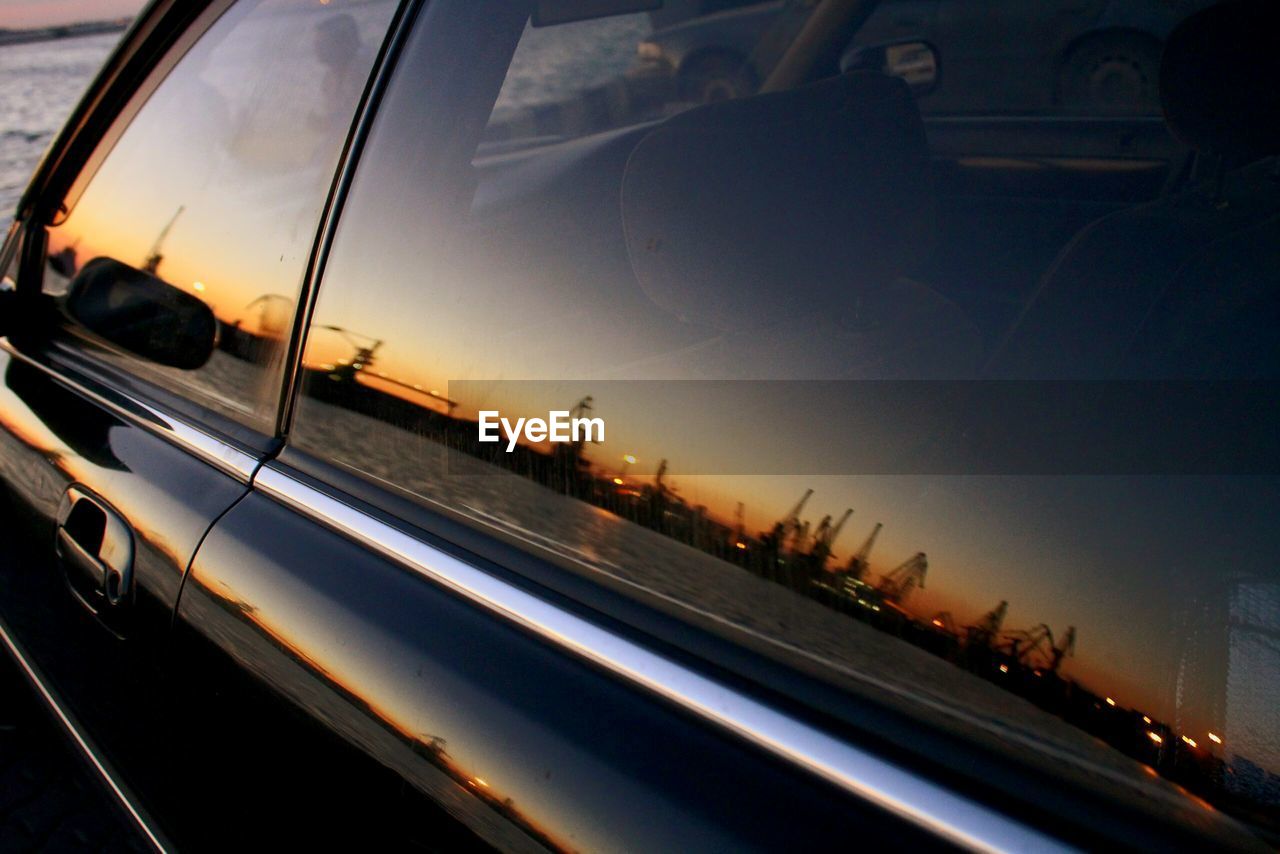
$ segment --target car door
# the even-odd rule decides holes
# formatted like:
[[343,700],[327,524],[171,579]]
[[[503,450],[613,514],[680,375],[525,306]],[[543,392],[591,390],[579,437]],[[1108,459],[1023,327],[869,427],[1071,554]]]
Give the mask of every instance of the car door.
[[[1144,744],[1105,745],[1075,709],[1096,696],[1058,673],[1077,629],[1031,651],[1059,661],[1034,673],[1027,649],[1003,652],[1006,602],[962,655],[961,630],[940,602],[930,623],[906,600],[923,587],[929,561],[910,536],[950,543],[948,553],[1004,561],[965,592],[979,602],[1006,583],[1047,609],[1075,579],[1008,564],[1034,543],[1015,515],[1032,505],[1038,533],[1060,523],[1060,508],[1095,510],[1086,484],[1014,476],[1006,480],[882,468],[917,444],[925,427],[903,416],[924,398],[892,398],[863,418],[889,384],[833,382],[914,363],[924,377],[948,376],[974,348],[952,305],[926,286],[893,278],[915,262],[927,193],[923,131],[903,87],[869,73],[670,115],[629,94],[627,70],[644,18],[566,13],[544,28],[528,22],[535,3],[433,0],[417,16],[345,174],[287,411],[284,448],[256,472],[250,493],[218,521],[197,552],[179,603],[176,633],[215,677],[268,689],[500,849],[783,850],[844,845],[1050,850],[1066,845],[1160,847],[1221,841],[1248,846],[1248,835],[1132,761]],[[610,430],[599,442],[529,438],[488,443],[475,432],[495,410],[530,416],[604,417]],[[892,539],[867,520],[865,546],[831,553],[855,497],[899,520]],[[803,522],[809,480],[851,498],[811,525]],[[1136,504],[1110,483],[1106,498],[1131,515]],[[869,571],[873,545],[896,556]]]
[[0,464],[7,495],[0,611],[6,643],[19,655],[153,841],[210,838],[198,811],[233,808],[240,770],[211,765],[219,750],[189,727],[201,719],[188,708],[169,641],[170,624],[191,558],[213,522],[244,496],[257,465],[277,447],[277,419],[294,317],[337,162],[397,4],[383,1],[348,10],[277,0],[156,5],[131,31],[35,179],[3,255],[20,300],[0,348]]
[[[886,774],[893,789],[907,792],[914,781],[861,751],[829,740],[805,723],[778,718],[750,695],[708,680],[636,640],[636,631],[585,617],[569,601],[456,544],[485,545],[445,517],[428,521],[411,505],[412,529],[392,512],[393,492],[374,493],[308,442],[255,476],[253,491],[217,522],[199,550],[178,608],[178,635],[215,672],[265,685],[459,819],[484,843],[506,850],[662,850],[763,849],[812,844],[856,833],[867,839],[930,841],[933,832],[914,826],[886,795],[865,801],[803,769],[781,764],[769,739],[788,733],[809,743],[809,761],[841,766],[831,774]],[[511,52],[529,17],[527,5],[432,2],[418,18],[363,152],[376,177],[413,175],[405,189],[438,188],[447,197],[467,200],[467,171],[437,155],[408,165],[398,154],[407,122],[426,151],[471,157],[465,142],[483,129]],[[375,366],[380,343],[363,338],[354,318],[336,318],[324,334],[352,349],[327,364],[313,351],[298,379],[332,383],[341,397],[344,380]],[[334,443],[385,447],[378,429],[349,433],[335,424]],[[362,184],[356,232],[367,226],[368,184]],[[445,222],[413,219],[404,226],[430,235]],[[731,712],[727,725],[716,725],[696,710]],[[778,733],[750,732],[753,715],[758,716]],[[334,786],[355,794],[349,780],[328,776]],[[384,293],[369,308],[395,310]],[[423,388],[419,394],[439,401],[444,393]],[[945,803],[949,794],[924,784]]]

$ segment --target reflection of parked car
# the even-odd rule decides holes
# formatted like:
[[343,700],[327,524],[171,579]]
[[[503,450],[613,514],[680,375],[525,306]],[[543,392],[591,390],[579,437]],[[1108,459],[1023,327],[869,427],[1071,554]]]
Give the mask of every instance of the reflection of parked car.
[[726,11],[736,10],[747,6],[760,5],[763,0],[666,0],[661,7],[648,14],[653,28],[666,28],[696,18]]
[[[920,104],[926,112],[1099,111],[1150,114],[1158,111],[1156,80],[1162,41],[1178,20],[1207,3],[1203,0],[1090,0],[1043,2],[1005,0],[997,13],[990,4],[961,0],[888,0],[871,16],[854,41],[854,47],[907,39],[924,39],[938,47],[945,70],[940,86]],[[785,1],[760,3],[691,19],[659,30],[638,48],[642,59],[665,64],[678,75],[684,96],[707,102],[752,91],[767,71],[752,49],[789,8],[805,5]]]

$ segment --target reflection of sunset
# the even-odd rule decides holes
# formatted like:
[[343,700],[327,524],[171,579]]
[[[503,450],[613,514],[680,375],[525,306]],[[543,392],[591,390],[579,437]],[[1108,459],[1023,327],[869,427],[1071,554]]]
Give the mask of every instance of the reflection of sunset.
[[[285,579],[270,573],[252,573],[214,578],[206,588],[201,580],[191,583],[200,587],[186,598],[184,607],[203,611],[205,628],[226,623],[215,611],[232,614],[236,621],[234,650],[253,669],[278,667],[281,661],[262,655],[265,646],[281,653],[289,669],[299,666],[307,672],[308,680],[291,673],[284,684],[305,692],[313,705],[317,700],[316,690],[304,686],[313,678],[322,686],[325,713],[339,715],[337,730],[348,738],[369,739],[368,722],[387,733],[412,752],[396,755],[397,761],[408,763],[410,781],[431,781],[430,776],[414,766],[424,761],[513,825],[516,832],[531,837],[550,851],[571,851],[548,827],[562,828],[561,816],[540,816],[530,800],[546,794],[522,776],[524,769],[509,763],[501,744],[459,737],[470,733],[460,722],[451,698],[440,698],[424,707],[420,691],[432,689],[419,669],[416,680],[397,669],[405,662],[385,655],[370,659],[361,642],[388,643],[388,639],[372,627],[357,637],[334,637],[332,622],[303,619],[298,603],[312,594],[298,578]],[[503,782],[509,774],[513,779],[510,793]],[[509,797],[513,792],[522,796],[518,802]],[[289,590],[281,590],[281,585],[298,585]],[[435,715],[423,714],[434,706]]]
[[[116,348],[103,356],[144,378],[264,433],[274,430],[285,351],[328,190],[378,43],[395,8],[390,0],[320,7],[309,0],[265,0],[206,11],[211,27],[148,95],[116,140],[108,133],[83,184],[72,190],[65,220],[49,229],[49,261],[44,289],[57,296],[88,285],[75,277],[97,258],[110,258],[147,277],[152,277],[209,305],[217,322],[217,335],[171,343],[191,351],[175,361],[148,351],[145,339],[113,338],[88,322],[83,325]],[[133,310],[153,310],[167,287],[145,297],[137,291]],[[164,366],[200,367],[187,371],[167,370]]]
[[[114,472],[100,460],[92,458],[80,444],[54,432],[62,422],[48,418],[48,414],[33,410],[24,399],[12,391],[14,373],[23,373],[46,385],[40,398],[49,394],[50,390],[66,393],[39,369],[28,365],[0,350],[0,370],[5,373],[9,384],[2,387],[0,397],[3,401],[3,429],[42,457],[57,473],[58,483],[79,484],[111,482]],[[134,533],[145,545],[163,558],[165,566],[178,567],[185,566],[185,555],[182,547],[171,538],[171,532],[161,528],[149,528]],[[120,489],[112,496],[127,519],[145,518],[147,497],[129,489]],[[101,422],[94,427],[107,431],[141,431],[138,427],[127,425],[108,415],[99,415]],[[128,446],[128,442],[116,435],[114,447]],[[65,417],[66,412],[59,410],[58,415]]]
[[[1220,684],[1211,673],[1184,678],[1186,652],[1178,645],[1148,641],[1169,636],[1170,623],[1191,611],[1198,568],[1215,564],[1219,536],[1254,545],[1245,560],[1262,572],[1276,543],[1259,541],[1259,531],[1270,530],[1248,479],[1161,477],[842,474],[841,448],[857,442],[908,448],[930,428],[899,412],[877,422],[848,401],[805,397],[803,382],[779,398],[750,385],[714,390],[680,381],[707,379],[696,337],[673,357],[655,351],[689,333],[634,299],[589,313],[594,283],[561,279],[547,292],[541,274],[504,268],[491,257],[473,263],[433,258],[425,251],[382,254],[371,271],[347,259],[368,260],[368,253],[344,253],[341,233],[326,278],[353,285],[322,290],[304,360],[315,372],[352,362],[352,343],[320,327],[339,324],[380,343],[371,371],[361,371],[356,384],[442,415],[445,410],[420,392],[438,390],[458,403],[452,414],[463,424],[485,408],[515,419],[567,409],[587,394],[608,425],[606,442],[582,448],[595,476],[616,489],[618,502],[644,505],[661,463],[667,466],[663,488],[686,509],[727,530],[740,523],[748,541],[738,551],[753,554],[760,540],[808,488],[816,491],[804,515],[812,527],[853,507],[854,516],[833,544],[828,567],[843,566],[877,522],[885,525],[869,561],[871,584],[919,551],[928,552],[929,584],[904,601],[883,606],[918,622],[948,611],[961,637],[1002,599],[1010,602],[994,647],[1006,648],[1011,637],[1044,623],[1060,638],[1078,632],[1073,654],[1060,660],[1058,673],[1082,689],[1111,695],[1118,716],[1136,708],[1207,743],[1204,733],[1225,726]],[[434,481],[405,454],[396,465],[373,473],[450,506],[454,472]],[[386,245],[374,235],[392,198],[410,191],[386,186],[375,210],[360,207],[360,225],[344,237],[361,245]],[[365,427],[370,440],[343,461],[364,469],[382,455],[381,443],[400,443]],[[554,549],[573,554],[593,547],[586,533],[560,541]],[[309,420],[323,417],[304,403],[294,429],[307,438]],[[627,378],[658,380],[663,389],[627,391]],[[544,530],[515,514],[503,524]],[[1026,677],[1046,681],[1038,656]],[[1192,499],[1201,489],[1216,496],[1210,504]],[[1196,535],[1210,526],[1219,533],[1212,541]],[[688,606],[707,610],[707,601],[692,599]],[[1006,663],[1000,673],[1023,678]],[[769,375],[790,371],[781,363]]]
[[[567,409],[581,394],[594,393],[596,410],[608,423],[606,442],[584,448],[584,455],[612,479],[626,469],[626,480],[638,486],[651,481],[659,461],[670,461],[669,483],[689,505],[704,505],[710,517],[732,526],[739,501],[747,534],[766,531],[810,486],[817,491],[806,513],[813,520],[854,507],[855,515],[833,546],[832,565],[846,561],[876,521],[885,528],[871,557],[871,576],[877,578],[918,550],[928,551],[932,568],[928,587],[915,593],[906,607],[918,618],[949,610],[961,626],[975,622],[1001,598],[1011,599],[1006,629],[1026,629],[1043,622],[1060,631],[1078,625],[1082,640],[1065,670],[1089,685],[1117,694],[1123,702],[1173,716],[1169,687],[1178,667],[1175,650],[1158,646],[1139,658],[1115,653],[1132,647],[1136,637],[1159,635],[1180,605],[1172,590],[1151,590],[1142,574],[1111,572],[1116,563],[1135,567],[1148,561],[1151,547],[1167,550],[1172,566],[1191,560],[1190,553],[1168,540],[1158,545],[1128,532],[1164,526],[1158,502],[1169,495],[1152,479],[1147,501],[1127,502],[1116,495],[1136,489],[1122,478],[960,476],[683,474],[700,470],[694,435],[724,437],[722,451],[742,454],[741,472],[751,471],[753,455],[769,453],[768,471],[825,465],[839,469],[828,444],[797,434],[784,441],[764,431],[772,407],[752,399],[753,418],[721,402],[659,412],[643,390],[628,400],[620,383],[615,394],[601,394],[608,382],[455,382],[427,366],[490,362],[485,350],[470,348],[456,358],[442,352],[430,325],[415,338],[386,338],[372,370],[362,373],[358,382],[423,407],[445,410],[406,386],[413,382],[428,391],[442,386],[458,404],[455,416],[472,420],[480,408],[497,408],[510,417],[544,415],[550,408]],[[334,334],[312,331],[306,358],[308,366],[336,365],[351,358],[351,347]],[[385,334],[385,323],[356,327],[343,310],[332,314],[368,334]],[[1084,540],[1076,535],[1073,519],[1092,522],[1096,534]],[[1206,717],[1196,725],[1199,730],[1217,724]],[[625,453],[638,459],[635,465],[623,463]],[[382,373],[398,382],[378,381]],[[1240,499],[1249,491],[1241,482]]]
[[[192,195],[200,191],[200,204],[188,206],[166,237],[157,274],[167,282],[206,301],[223,323],[241,322],[242,328],[255,334],[277,337],[287,328],[273,314],[253,304],[266,294],[295,295],[300,284],[300,270],[311,235],[301,234],[291,241],[287,235],[262,245],[254,239],[274,226],[271,220],[263,221],[241,209],[242,198],[218,199],[216,192],[192,189]],[[96,257],[110,257],[142,270],[159,235],[173,216],[171,187],[158,197],[130,186],[129,176],[103,169],[91,194],[86,194],[63,226],[52,231],[51,254],[72,246],[79,264]],[[257,257],[245,248],[260,246],[273,249],[293,245],[288,262],[276,251],[273,257]],[[121,195],[131,198],[131,206],[122,212],[117,201]]]

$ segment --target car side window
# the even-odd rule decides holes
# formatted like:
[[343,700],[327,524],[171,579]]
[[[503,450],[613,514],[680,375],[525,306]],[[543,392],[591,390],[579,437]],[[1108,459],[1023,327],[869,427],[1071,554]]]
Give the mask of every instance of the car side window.
[[69,214],[50,228],[43,288],[72,320],[64,340],[117,367],[261,432],[273,431],[286,349],[299,293],[328,189],[379,46],[397,4],[393,1],[316,3],[297,0],[241,0],[220,16],[161,81],[122,132],[113,128],[89,162],[98,168],[78,182],[84,189],[68,201]]
[[[773,26],[757,28],[742,56],[785,55],[784,74],[757,74],[765,91],[693,101],[679,79],[677,24],[625,15],[540,26],[535,3],[434,0],[389,84],[344,205],[308,330],[285,463],[330,477],[408,522],[478,534],[461,544],[518,570],[526,557],[606,591],[632,596],[802,669],[1056,778],[1082,780],[1108,797],[1167,802],[1173,780],[1247,819],[1272,804],[1280,758],[1263,733],[1277,732],[1276,705],[1255,704],[1244,683],[1275,686],[1275,655],[1256,651],[1244,633],[1276,629],[1275,591],[1280,551],[1274,459],[1250,452],[1273,434],[1271,386],[1237,381],[1280,378],[1280,336],[1276,336],[1276,140],[1253,123],[1225,121],[1226,104],[1264,102],[1269,44],[1248,55],[1234,47],[1248,20],[1203,48],[1205,26],[1188,16],[1165,42],[1161,98],[1185,108],[1158,122],[1148,143],[1115,144],[1117,116],[929,122],[916,78],[941,69],[934,93],[981,104],[989,77],[963,74],[967,41],[1063,24],[1057,4],[937,3],[939,16],[983,5],[999,14],[935,48],[835,70],[833,52],[859,33],[802,1],[744,7],[742,15],[811,10],[801,37],[778,47]],[[1185,175],[1155,135],[1195,141],[1197,169]],[[741,18],[724,11],[696,19],[706,28]],[[1232,542],[1231,575],[1221,571],[1220,542]],[[1070,163],[1027,151],[1074,152]],[[1194,822],[1201,805],[1170,808]]]

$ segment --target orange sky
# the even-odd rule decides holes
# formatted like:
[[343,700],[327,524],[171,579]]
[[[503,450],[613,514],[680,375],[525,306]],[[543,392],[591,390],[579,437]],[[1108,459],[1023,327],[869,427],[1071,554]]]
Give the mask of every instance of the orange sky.
[[144,4],[145,0],[0,0],[0,28],[16,29],[120,18],[136,14]]

